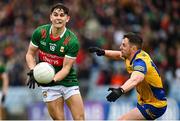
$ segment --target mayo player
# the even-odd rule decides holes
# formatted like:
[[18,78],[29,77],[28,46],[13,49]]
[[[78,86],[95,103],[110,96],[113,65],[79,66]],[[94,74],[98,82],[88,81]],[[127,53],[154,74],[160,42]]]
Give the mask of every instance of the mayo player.
[[[79,83],[77,77],[76,72],[73,67],[73,65],[75,62],[78,51],[80,47],[77,36],[70,30],[66,27],[66,23],[70,21],[69,10],[64,4],[58,3],[51,8],[50,18],[51,24],[43,25],[34,30],[28,50],[26,56],[26,61],[30,71],[28,74],[29,78],[28,83],[29,88],[35,88],[36,83],[41,86],[42,90],[43,99],[47,106],[49,113],[53,120],[65,120],[64,111],[64,103],[66,103],[71,112],[72,116],[74,120],[84,120],[84,110],[82,98],[79,89]],[[37,63],[35,59],[37,53],[40,62],[47,62],[54,66],[56,73],[51,83],[45,85],[37,83],[33,76],[33,69]]]

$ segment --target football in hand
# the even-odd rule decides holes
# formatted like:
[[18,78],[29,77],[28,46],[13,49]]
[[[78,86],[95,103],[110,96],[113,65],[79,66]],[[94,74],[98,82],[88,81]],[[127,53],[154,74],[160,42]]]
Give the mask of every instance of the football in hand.
[[46,62],[41,62],[37,64],[34,69],[33,74],[36,81],[43,84],[47,84],[51,82],[53,79],[55,75],[55,71],[54,67],[50,64]]

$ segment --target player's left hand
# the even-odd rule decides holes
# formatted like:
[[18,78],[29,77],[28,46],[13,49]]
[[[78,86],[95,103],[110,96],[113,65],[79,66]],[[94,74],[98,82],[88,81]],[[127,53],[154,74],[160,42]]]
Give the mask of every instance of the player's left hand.
[[121,87],[119,88],[109,88],[108,91],[113,91],[106,97],[107,101],[111,102],[115,102],[124,92],[124,91]]

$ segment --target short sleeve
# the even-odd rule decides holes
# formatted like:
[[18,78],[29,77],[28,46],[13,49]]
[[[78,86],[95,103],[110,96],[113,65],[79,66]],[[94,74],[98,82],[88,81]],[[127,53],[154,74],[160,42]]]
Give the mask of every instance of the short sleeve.
[[147,67],[145,62],[141,59],[136,59],[133,63],[133,70],[136,71],[143,72],[141,73],[146,74],[147,70]]
[[79,43],[77,38],[75,38],[71,40],[70,41],[68,45],[68,49],[66,55],[67,57],[76,58],[77,55],[80,47]]
[[40,46],[39,45],[40,36],[41,36],[39,28],[35,29],[31,37],[31,44],[36,47]]

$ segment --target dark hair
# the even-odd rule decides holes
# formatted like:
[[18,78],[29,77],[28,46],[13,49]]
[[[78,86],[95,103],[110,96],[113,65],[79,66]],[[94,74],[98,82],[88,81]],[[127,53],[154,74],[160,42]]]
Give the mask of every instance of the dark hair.
[[68,15],[69,13],[69,8],[64,5],[64,4],[61,3],[57,3],[53,5],[51,9],[51,14],[54,10],[55,9],[60,8],[58,9],[63,9],[64,13]]
[[125,34],[123,38],[128,38],[130,43],[135,44],[139,50],[140,49],[142,48],[143,40],[139,35],[132,32],[128,32],[130,33]]

